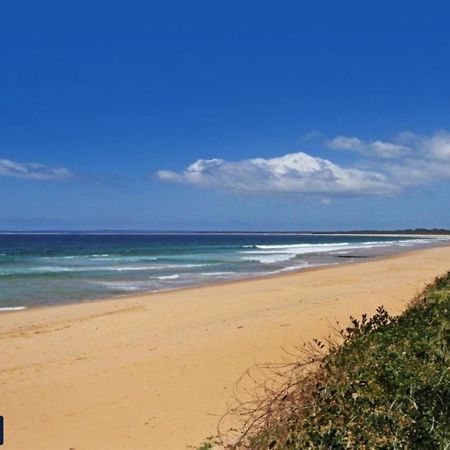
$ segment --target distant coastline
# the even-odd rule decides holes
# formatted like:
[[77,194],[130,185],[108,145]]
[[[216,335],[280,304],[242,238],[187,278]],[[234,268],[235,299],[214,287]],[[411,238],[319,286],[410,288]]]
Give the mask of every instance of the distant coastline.
[[346,230],[312,231],[300,230],[296,231],[264,230],[251,231],[241,230],[113,230],[115,229],[82,230],[0,230],[0,235],[5,234],[16,234],[33,235],[38,234],[61,235],[71,234],[76,235],[284,235],[288,236],[292,235],[305,236],[313,235],[328,236],[397,236],[450,236],[450,229],[436,228],[416,228],[414,229],[378,230],[377,229],[363,230]]

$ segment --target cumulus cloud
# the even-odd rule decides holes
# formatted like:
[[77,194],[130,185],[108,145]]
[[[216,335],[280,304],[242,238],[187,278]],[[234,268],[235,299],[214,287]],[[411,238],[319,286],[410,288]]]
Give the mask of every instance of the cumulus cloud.
[[38,163],[20,163],[5,159],[0,159],[0,176],[22,178],[40,180],[63,180],[72,176],[71,172],[67,169],[62,167],[58,168],[54,168]]
[[246,193],[288,193],[330,195],[376,194],[385,194],[394,192],[398,189],[381,172],[342,167],[326,159],[318,158],[302,152],[298,152],[270,159],[260,158],[249,159],[240,161],[228,161],[221,159],[198,160],[190,165],[183,172],[175,172],[164,170],[159,171],[157,175],[161,180],[184,183],[206,188],[213,188]]
[[332,196],[359,195],[386,195],[398,193],[408,189],[450,179],[450,133],[442,130],[429,135],[421,135],[409,132],[400,133],[390,141],[378,140],[365,141],[357,137],[338,136],[325,142],[330,148],[355,152],[359,156],[353,167],[344,167],[327,159],[318,158],[303,152],[293,153],[273,158],[257,158],[238,161],[229,161],[222,159],[199,159],[180,172],[161,170],[157,173],[158,178],[163,181],[183,183],[199,187],[218,189],[243,193],[294,193],[306,195],[316,195],[328,202]]

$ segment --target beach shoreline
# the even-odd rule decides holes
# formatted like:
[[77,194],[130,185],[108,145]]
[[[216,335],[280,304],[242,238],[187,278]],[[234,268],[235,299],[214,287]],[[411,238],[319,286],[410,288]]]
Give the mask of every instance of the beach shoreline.
[[64,233],[56,235],[0,235],[0,313],[11,307],[33,308],[46,305],[77,303],[132,294],[169,291],[193,286],[210,285],[227,281],[264,277],[307,268],[345,263],[357,259],[372,258],[413,249],[420,249],[448,242],[448,237],[421,238],[360,235],[356,236],[314,235],[293,236],[276,234],[210,235],[206,233],[195,235],[175,234],[145,235],[127,234],[99,235]]
[[[4,309],[0,308],[0,317],[9,314],[16,314],[31,310],[61,307],[68,307],[74,305],[88,304],[96,302],[104,302],[119,301],[123,299],[145,296],[146,297],[167,293],[196,289],[224,286],[230,284],[269,279],[293,275],[300,273],[314,271],[340,265],[349,265],[399,257],[406,253],[419,252],[428,249],[450,246],[450,237],[443,235],[432,237],[448,238],[448,240],[427,244],[426,247],[405,247],[401,249],[396,248],[387,253],[378,254],[374,254],[367,256],[358,256],[357,252],[353,255],[344,256],[350,260],[337,263],[327,263],[308,266],[265,274],[249,274],[245,276],[228,279],[217,280],[178,287],[156,290],[143,291],[121,294],[111,295],[104,297],[88,298],[76,301],[72,300],[67,301],[63,299],[60,303],[56,303],[40,305],[11,307],[10,309]],[[390,235],[382,235],[385,237],[390,237]],[[408,237],[416,237],[416,235],[411,235]],[[369,237],[372,235],[363,235]]]
[[116,297],[78,303],[37,307],[19,311],[3,312],[0,316],[0,349],[2,353],[3,369],[0,376],[1,394],[0,414],[5,417],[6,429],[5,449],[42,448],[49,450],[64,448],[89,449],[123,449],[152,448],[175,450],[200,443],[207,435],[214,434],[219,417],[225,413],[237,378],[254,363],[277,362],[284,357],[282,349],[292,349],[303,342],[326,335],[334,322],[346,323],[350,315],[372,314],[381,304],[392,314],[399,314],[425,285],[450,268],[450,245],[443,245],[331,266],[313,267],[288,273],[229,281],[162,292],[129,294]]

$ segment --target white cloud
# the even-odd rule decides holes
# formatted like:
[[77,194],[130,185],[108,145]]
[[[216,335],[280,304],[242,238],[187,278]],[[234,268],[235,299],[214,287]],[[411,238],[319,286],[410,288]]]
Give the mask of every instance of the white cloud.
[[432,160],[439,160],[450,161],[450,133],[444,130],[440,130],[430,135],[421,135],[410,132],[403,132],[394,137],[391,142],[377,140],[373,141],[364,141],[356,137],[338,136],[326,142],[329,148],[340,150],[347,150],[357,152],[369,157],[374,157],[392,159],[402,159],[406,157],[422,158]]
[[0,159],[0,176],[32,179],[39,180],[61,180],[66,179],[72,176],[71,172],[65,168],[53,168],[37,163],[19,163],[6,159]]
[[379,172],[342,167],[328,160],[315,157],[302,152],[298,152],[270,159],[260,158],[249,159],[235,162],[221,159],[198,160],[190,165],[182,172],[175,172],[162,170],[157,173],[160,180],[184,183],[205,188],[213,188],[244,193],[285,193],[333,195],[376,194],[388,194],[396,191],[397,187],[389,181],[385,175]]
[[389,159],[394,159],[402,157],[410,153],[411,151],[409,147],[396,143],[386,142],[378,140],[374,141],[364,141],[356,137],[352,137],[338,136],[327,142],[328,146],[333,149],[355,151],[353,152],[358,152],[368,157],[373,157]]
[[306,195],[316,195],[328,202],[329,197],[341,195],[385,195],[398,193],[404,190],[450,179],[450,133],[441,130],[430,135],[420,135],[409,132],[400,133],[390,141],[373,140],[365,142],[357,137],[338,136],[326,142],[333,149],[355,151],[359,156],[353,167],[343,167],[331,161],[300,152],[273,158],[257,158],[238,161],[228,161],[221,159],[199,159],[180,172],[161,170],[157,174],[160,180],[183,183],[205,188],[211,188],[244,193],[294,193]]
[[410,132],[403,132],[394,137],[391,142],[374,141],[366,142],[354,137],[339,136],[326,142],[330,148],[356,151],[372,159],[390,159],[390,162],[372,162],[371,167],[388,175],[391,181],[400,187],[417,186],[450,178],[450,133],[442,129],[430,135],[421,135]]
[[424,185],[450,178],[450,165],[444,165],[436,161],[421,159],[416,159],[408,158],[400,163],[388,165],[384,168],[386,172],[388,172],[390,177],[398,186],[409,187]]
[[450,133],[444,130],[441,130],[430,136],[413,134],[414,133],[404,133],[399,136],[399,138],[406,142],[414,149],[416,153],[425,158],[433,160],[450,162]]

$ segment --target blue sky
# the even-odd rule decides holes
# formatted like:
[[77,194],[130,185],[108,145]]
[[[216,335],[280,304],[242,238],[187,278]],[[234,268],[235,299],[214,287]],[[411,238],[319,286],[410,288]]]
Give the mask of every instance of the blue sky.
[[0,36],[0,229],[30,229],[313,230],[421,227],[450,227],[450,33],[448,27],[450,6],[444,2],[335,2],[228,2],[129,2],[114,6],[109,2],[45,3],[16,3],[3,11]]

